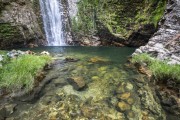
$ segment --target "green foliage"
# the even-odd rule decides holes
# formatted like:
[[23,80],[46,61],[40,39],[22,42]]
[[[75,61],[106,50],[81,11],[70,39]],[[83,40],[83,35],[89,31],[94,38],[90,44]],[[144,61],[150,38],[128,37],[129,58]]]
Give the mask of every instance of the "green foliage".
[[166,0],[160,0],[158,3],[157,7],[156,8],[151,14],[150,22],[151,20],[155,25],[156,26],[162,17],[163,16],[166,5]]
[[153,61],[151,65],[149,67],[156,79],[161,80],[166,80],[170,79],[171,80],[175,80],[176,82],[180,82],[180,65],[169,65],[165,62],[161,62],[156,60],[157,61]]
[[8,52],[4,50],[0,50],[0,55],[3,55],[7,53]]
[[97,31],[102,27],[101,24],[102,24],[113,34],[120,37],[127,39],[132,32],[132,31],[136,31],[141,26],[145,24],[152,24],[152,23],[156,26],[158,25],[157,24],[161,18],[164,12],[166,4],[166,0],[136,0],[126,0],[122,1],[112,0],[80,0],[78,3],[78,15],[76,20],[72,18],[72,22],[73,30],[75,33],[88,34],[96,34]]
[[133,56],[132,61],[131,59],[132,63],[144,63],[142,62],[149,63],[150,63],[154,60],[152,59],[154,58],[150,57],[151,56],[145,53],[142,54]]
[[174,80],[176,82],[180,82],[180,65],[171,65],[167,64],[167,61],[160,61],[154,58],[153,58],[149,55],[144,53],[144,54],[137,55],[133,56],[132,61],[132,63],[147,63],[148,67],[152,72],[153,76],[158,80]]
[[11,60],[1,68],[0,73],[0,87],[3,87],[8,88],[13,91],[16,90],[22,89],[23,86],[25,90],[29,90],[33,88],[34,84],[34,78],[38,71],[39,70],[43,68],[45,64],[49,62],[51,59],[51,57],[49,56],[45,56],[27,55],[23,55],[23,56],[16,58],[18,59],[13,59]]

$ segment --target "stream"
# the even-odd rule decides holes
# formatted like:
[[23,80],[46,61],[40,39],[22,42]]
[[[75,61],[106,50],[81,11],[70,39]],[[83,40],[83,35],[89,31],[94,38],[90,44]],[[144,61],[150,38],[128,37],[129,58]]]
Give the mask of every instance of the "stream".
[[25,98],[20,98],[9,102],[8,106],[10,112],[8,116],[7,115],[7,120],[164,120],[166,116],[158,100],[155,95],[155,93],[148,83],[149,79],[144,75],[137,72],[134,67],[127,64],[128,57],[134,52],[135,48],[121,47],[123,48],[111,47],[72,47],[45,47],[29,49],[36,52],[48,51],[54,56],[55,60],[54,64],[52,65],[52,69],[46,71],[46,77],[43,79],[48,81],[47,83],[36,97],[32,100],[22,100]]

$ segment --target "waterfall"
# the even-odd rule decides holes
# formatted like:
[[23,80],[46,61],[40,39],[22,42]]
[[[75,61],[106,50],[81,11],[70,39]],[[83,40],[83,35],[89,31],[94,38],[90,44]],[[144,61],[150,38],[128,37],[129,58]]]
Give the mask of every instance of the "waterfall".
[[46,38],[48,42],[48,46],[64,46],[68,45],[66,44],[65,39],[63,33],[64,33],[63,30],[63,20],[62,18],[63,14],[63,10],[61,2],[61,0],[38,0],[40,1],[41,11],[43,19],[44,29],[45,30]]

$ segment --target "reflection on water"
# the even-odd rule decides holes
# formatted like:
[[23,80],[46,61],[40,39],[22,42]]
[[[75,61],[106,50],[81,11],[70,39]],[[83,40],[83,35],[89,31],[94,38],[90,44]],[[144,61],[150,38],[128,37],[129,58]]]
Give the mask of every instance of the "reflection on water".
[[[54,55],[56,59],[56,63],[52,70],[48,71],[45,79],[49,79],[50,81],[41,92],[41,97],[32,103],[20,103],[16,108],[16,112],[9,116],[14,120],[127,120],[146,120],[150,119],[152,120],[163,119],[163,113],[159,105],[152,96],[152,94],[144,81],[146,80],[143,75],[139,75],[135,70],[129,69],[124,65],[127,60],[128,56],[132,54],[135,48],[131,48],[101,47],[42,47],[44,48],[39,48],[31,49],[37,52],[44,51],[48,51]],[[135,82],[136,78],[139,82],[137,85]]]

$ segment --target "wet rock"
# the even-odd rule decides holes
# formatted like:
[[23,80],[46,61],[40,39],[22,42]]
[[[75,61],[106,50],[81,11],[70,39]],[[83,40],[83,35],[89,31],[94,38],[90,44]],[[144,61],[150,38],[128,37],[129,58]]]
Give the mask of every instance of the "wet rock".
[[165,90],[165,91],[158,90],[156,91],[158,96],[161,101],[162,107],[168,112],[176,116],[180,116],[180,101],[179,97],[178,97],[172,93],[168,91]]
[[6,116],[6,110],[4,106],[1,106],[0,109],[0,120],[4,120]]
[[35,78],[36,82],[35,80],[34,86],[38,86],[41,81],[45,78],[45,72],[38,72]]
[[28,50],[24,52],[26,53],[25,54],[33,55],[36,54],[35,52]]
[[127,111],[127,117],[130,118],[135,118],[135,113],[133,111],[129,111],[128,113]]
[[131,93],[129,92],[125,92],[127,93],[119,94],[117,95],[118,99],[125,100],[127,100],[131,95]]
[[0,62],[3,61],[3,57],[4,56],[0,55]]
[[131,109],[130,105],[122,101],[123,102],[119,102],[117,106],[119,110],[123,112]]
[[58,78],[57,80],[56,78],[53,82],[55,85],[55,87],[64,86],[68,84],[67,81],[66,81],[62,78]]
[[44,51],[39,54],[43,55],[50,55],[50,53],[48,51]]
[[55,112],[53,112],[49,114],[49,120],[56,120],[57,118],[57,114],[59,113]]
[[11,117],[10,118],[6,118],[6,120],[15,120],[15,118]]
[[107,67],[102,67],[98,68],[99,73],[100,72],[108,70],[107,69]]
[[0,120],[3,120],[10,115],[14,113],[15,107],[18,105],[16,104],[8,104],[0,106]]
[[87,106],[82,106],[81,110],[83,115],[88,118],[92,118],[96,116],[96,108]]
[[133,81],[140,83],[144,83],[145,81],[143,77],[143,76],[137,75],[138,76],[134,76],[133,79],[132,77]]
[[65,57],[65,62],[78,62],[80,60],[78,59],[67,57],[66,59]]
[[8,58],[9,57],[12,58],[16,58],[17,57],[25,54],[25,52],[18,50],[13,50],[7,53]]
[[6,113],[7,115],[11,115],[13,112],[14,114],[15,108],[17,105],[18,104],[8,104],[10,105],[5,105]]
[[139,95],[140,100],[143,108],[147,110],[152,112],[155,119],[156,118],[161,118],[165,119],[165,115],[164,110],[163,111],[161,104],[160,106],[160,102],[156,96],[154,91],[148,86],[144,86],[142,87],[137,91]]
[[51,70],[52,68],[52,64],[46,64],[43,69],[46,70]]
[[133,90],[133,85],[130,83],[126,83],[126,90],[130,91]]
[[134,87],[133,86],[131,83],[127,82],[123,82],[117,87],[116,92],[118,95],[119,93],[122,94],[123,93],[132,91]]
[[85,80],[81,77],[72,77],[67,79],[69,83],[73,86],[73,88],[77,90],[81,90],[86,87],[86,85]]
[[132,105],[135,101],[133,98],[128,98],[127,101],[128,104]]
[[94,76],[90,79],[94,80],[98,80],[101,79],[97,76]]
[[124,86],[120,85],[116,90],[117,95],[118,94],[121,94],[125,92],[125,90]]
[[110,102],[113,106],[116,106],[118,102],[118,99],[115,97],[111,97]]
[[96,63],[106,62],[109,61],[105,59],[97,56],[95,57],[94,57],[89,60],[89,62]]

